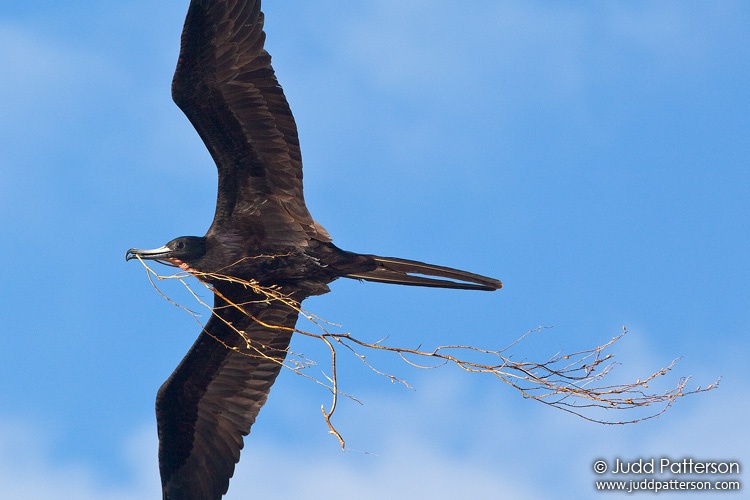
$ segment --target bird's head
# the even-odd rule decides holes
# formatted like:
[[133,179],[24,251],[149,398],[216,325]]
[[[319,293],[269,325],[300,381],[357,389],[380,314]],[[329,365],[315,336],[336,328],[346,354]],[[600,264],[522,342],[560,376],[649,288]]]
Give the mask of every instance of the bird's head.
[[146,260],[153,260],[179,267],[184,270],[200,270],[199,263],[206,253],[206,237],[184,236],[174,239],[166,244],[165,246],[154,249],[147,250],[131,248],[126,253],[126,260],[130,260],[134,258],[138,258]]

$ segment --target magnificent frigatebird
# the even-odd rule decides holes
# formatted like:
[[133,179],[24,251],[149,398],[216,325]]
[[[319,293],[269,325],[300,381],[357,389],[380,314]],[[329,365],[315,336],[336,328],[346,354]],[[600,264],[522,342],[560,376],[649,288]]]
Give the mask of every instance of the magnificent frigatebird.
[[159,441],[159,462],[164,500],[219,499],[226,493],[244,441],[282,366],[299,312],[287,301],[273,300],[242,284],[206,275],[223,275],[272,287],[298,304],[307,297],[328,292],[328,284],[340,277],[406,285],[494,291],[502,286],[501,281],[464,271],[409,260],[354,253],[337,248],[324,228],[312,219],[303,199],[301,153],[295,121],[264,46],[263,16],[259,0],[191,0],[182,34],[180,54],[172,85],[172,97],[195,127],[218,167],[218,195],[214,220],[204,237],[179,237],[154,250],[129,249],[125,258],[150,259],[177,266],[196,275],[214,289],[213,313],[194,345],[157,394],[156,407]]

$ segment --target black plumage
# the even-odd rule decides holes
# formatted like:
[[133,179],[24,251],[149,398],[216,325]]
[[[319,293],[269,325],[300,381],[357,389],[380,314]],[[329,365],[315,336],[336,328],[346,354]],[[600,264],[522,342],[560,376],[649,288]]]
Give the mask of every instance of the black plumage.
[[259,0],[192,0],[186,17],[179,59],[172,86],[172,96],[197,130],[218,167],[218,191],[215,217],[205,237],[180,237],[155,250],[129,249],[125,257],[163,261],[194,273],[213,287],[215,293],[213,313],[191,350],[158,392],[156,406],[159,437],[159,462],[165,500],[218,499],[226,492],[244,441],[264,402],[285,358],[298,313],[288,302],[272,300],[238,283],[213,278],[203,273],[214,273],[275,287],[297,304],[310,296],[328,292],[328,283],[340,277],[407,285],[484,290],[500,289],[500,281],[464,271],[402,259],[346,252],[335,246],[327,232],[310,216],[304,201],[302,185],[302,162],[295,121],[264,47],[263,17]]

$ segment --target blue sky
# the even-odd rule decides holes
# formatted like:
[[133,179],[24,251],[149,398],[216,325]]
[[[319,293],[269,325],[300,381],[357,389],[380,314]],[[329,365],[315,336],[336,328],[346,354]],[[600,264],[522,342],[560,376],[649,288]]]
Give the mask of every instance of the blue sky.
[[[518,346],[517,357],[535,360],[604,343],[626,326],[631,333],[616,345],[618,381],[639,379],[682,356],[666,387],[691,374],[690,387],[723,379],[719,390],[681,400],[661,418],[629,426],[599,426],[528,400],[498,381],[449,368],[421,372],[390,358],[378,359],[379,366],[407,379],[416,390],[398,387],[351,360],[342,364],[342,387],[364,403],[343,400],[334,418],[351,451],[342,454],[320,415],[320,405],[330,402],[325,390],[289,372],[280,377],[249,438],[227,497],[332,498],[449,498],[454,497],[595,498],[593,461],[661,457],[750,461],[747,433],[750,302],[750,138],[750,8],[745,2],[546,2],[386,0],[355,2],[265,2],[267,46],[300,128],[308,207],[343,249],[440,263],[501,278],[506,288],[493,294],[336,282],[330,294],[307,301],[307,308],[360,337],[374,341],[386,335],[399,345],[467,343],[499,349],[538,325],[553,326]],[[178,234],[203,234],[213,215],[216,173],[206,150],[168,94],[187,2],[30,1],[0,6],[0,221],[4,267],[0,375],[0,482],[9,498],[126,500],[159,497],[153,397],[199,333],[193,318],[162,300],[151,288],[140,265],[123,261],[126,248],[159,246]],[[295,339],[292,349],[314,357],[325,367],[325,352],[311,340]]]

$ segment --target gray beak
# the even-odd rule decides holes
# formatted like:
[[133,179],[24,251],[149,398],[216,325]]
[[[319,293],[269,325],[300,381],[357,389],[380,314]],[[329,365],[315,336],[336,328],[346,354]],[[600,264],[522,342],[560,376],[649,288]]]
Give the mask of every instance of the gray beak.
[[139,257],[145,260],[162,260],[168,258],[172,252],[172,250],[166,246],[148,250],[132,248],[126,251],[126,261]]

